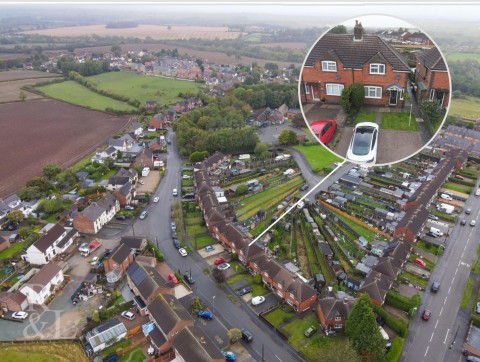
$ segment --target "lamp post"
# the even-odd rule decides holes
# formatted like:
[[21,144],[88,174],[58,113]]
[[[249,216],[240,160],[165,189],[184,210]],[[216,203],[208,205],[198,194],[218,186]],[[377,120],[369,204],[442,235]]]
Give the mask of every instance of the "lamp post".
[[212,310],[212,314],[214,314],[215,302],[215,294],[212,298],[213,302]]

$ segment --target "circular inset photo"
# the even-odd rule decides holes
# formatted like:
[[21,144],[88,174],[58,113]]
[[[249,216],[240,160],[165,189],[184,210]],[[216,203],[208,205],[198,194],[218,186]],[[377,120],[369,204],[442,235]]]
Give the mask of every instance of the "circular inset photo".
[[299,82],[299,97],[304,118],[310,130],[321,143],[336,154],[350,162],[369,165],[383,165],[401,161],[415,154],[431,141],[445,120],[451,94],[451,82],[446,60],[432,39],[418,28],[399,19],[388,16],[370,15],[355,18],[332,28],[315,43],[304,61]]

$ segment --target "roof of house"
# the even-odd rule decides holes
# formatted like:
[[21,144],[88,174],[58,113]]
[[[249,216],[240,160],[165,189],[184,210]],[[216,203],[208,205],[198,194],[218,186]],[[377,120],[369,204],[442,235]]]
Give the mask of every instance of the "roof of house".
[[111,176],[108,181],[109,184],[112,185],[124,185],[130,181],[130,178],[127,176]]
[[222,160],[226,157],[223,153],[217,151],[211,156],[205,160],[203,161],[204,167],[208,169]]
[[392,284],[392,280],[383,274],[377,272],[372,270],[367,276],[361,285],[358,291],[360,293],[367,293],[371,299],[375,300],[383,304],[387,293],[390,288]]
[[0,302],[7,302],[9,299],[18,305],[21,305],[26,299],[27,297],[19,291],[18,290],[14,292],[3,291],[5,292],[0,292]]
[[[309,299],[317,295],[317,292],[310,285],[305,283],[297,277],[287,286],[286,291],[290,293],[294,296],[294,299],[300,303]],[[287,269],[282,268],[283,271]]]
[[372,269],[387,276],[389,278],[393,280],[395,280],[401,270],[401,262],[391,257],[380,257],[379,260],[378,264],[373,267]]
[[143,237],[142,237],[125,236],[121,238],[120,243],[122,243],[128,246],[129,248],[134,249],[143,249],[146,245],[146,239]]
[[112,207],[115,206],[118,202],[117,198],[111,193],[109,192],[97,201],[97,204],[102,207],[106,210],[108,210]]
[[138,263],[139,256],[136,261],[131,264],[127,269],[127,274],[137,288],[138,291],[143,300],[146,301],[156,292],[158,288],[170,288],[170,287],[162,276],[158,272],[155,268],[142,263]]
[[225,360],[225,359],[215,344],[198,328],[194,326],[190,326],[183,329],[176,335],[173,344],[175,349],[185,361],[208,362],[217,359]]
[[331,256],[334,254],[330,246],[327,241],[323,242],[323,241],[318,243],[319,249],[322,251],[323,255]]
[[431,70],[438,71],[442,71],[447,72],[447,67],[443,57],[437,48],[433,46],[433,48],[416,53],[417,60],[427,68]]
[[50,247],[51,247],[56,240],[65,232],[65,228],[59,224],[55,224],[54,226],[47,231],[33,244],[39,251],[44,252]]
[[132,190],[133,187],[131,183],[129,182],[128,182],[123,185],[122,185],[118,191],[121,195],[126,196],[128,196]]
[[109,255],[108,260],[112,260],[118,264],[122,264],[132,253],[132,249],[123,243],[120,243],[112,252],[110,256]]
[[148,334],[153,344],[158,348],[160,348],[167,340],[164,335],[160,330],[159,328],[155,326]]
[[346,320],[348,316],[356,301],[355,299],[351,298],[340,299],[329,297],[319,300],[319,307],[326,320],[335,320],[336,317],[341,317],[342,320]]
[[83,210],[83,212],[79,215],[82,215],[91,221],[96,221],[105,211],[105,209],[97,204],[98,203],[93,203]]
[[164,294],[159,294],[148,306],[148,310],[151,316],[162,331],[167,334],[176,326],[179,321],[189,321],[194,322],[192,317],[175,296]]
[[410,72],[410,68],[403,58],[399,55],[395,49],[377,35],[363,35],[363,41],[354,41],[354,34],[335,34],[327,33],[316,43],[306,59],[305,66],[312,66],[319,60],[337,60],[342,62],[344,68],[355,69],[360,69],[367,63],[373,60],[376,62],[385,62],[391,65],[393,69],[397,71]]
[[62,270],[60,266],[54,262],[50,261],[50,262],[37,272],[25,285],[28,286],[36,292],[38,293]]

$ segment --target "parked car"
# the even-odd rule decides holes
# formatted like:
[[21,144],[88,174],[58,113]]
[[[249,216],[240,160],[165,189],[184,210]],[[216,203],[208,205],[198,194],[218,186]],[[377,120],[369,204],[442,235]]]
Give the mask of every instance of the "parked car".
[[309,338],[310,337],[314,334],[316,333],[317,329],[314,325],[310,326],[307,330],[306,329],[304,333],[305,337]]
[[129,320],[133,320],[135,319],[135,315],[132,312],[128,311],[123,311],[121,314],[121,316]]
[[329,143],[333,136],[337,127],[337,123],[335,120],[325,119],[321,119],[310,123],[310,127],[315,135],[320,141],[322,143],[326,145]]
[[463,219],[460,221],[460,225],[464,226],[465,224],[466,226],[466,221],[467,220]]
[[126,205],[125,208],[125,210],[131,210],[129,211],[135,210],[135,207],[130,205]]
[[476,305],[475,312],[478,314],[480,314],[480,302],[477,302]]
[[158,203],[159,199],[159,197],[154,197],[153,200],[154,203]]
[[431,311],[429,309],[425,309],[422,314],[422,319],[426,321],[428,321],[430,319],[431,315]]
[[429,219],[433,220],[437,220],[440,219],[436,216],[432,214],[429,214],[428,217]]
[[379,126],[375,123],[369,122],[361,122],[356,125],[353,134],[347,153],[347,159],[358,163],[375,164],[376,161],[377,151]]
[[171,234],[172,238],[177,238],[178,236],[176,231],[174,230],[172,230]]
[[178,280],[175,275],[174,273],[170,273],[168,276],[168,279],[174,284],[178,284]]
[[308,189],[309,187],[310,186],[306,183],[304,184],[300,187],[301,192],[302,191],[304,191]]
[[431,292],[436,293],[437,293],[440,287],[440,282],[436,281],[434,281],[431,286]]
[[471,220],[470,225],[470,226],[474,227],[476,225],[476,221],[475,220]]
[[251,293],[253,289],[249,286],[248,287],[242,288],[238,290],[237,289],[237,294],[241,296],[245,295],[246,294]]
[[178,196],[178,191],[175,187],[172,192],[173,196],[176,196],[174,197]]
[[209,245],[204,248],[205,252],[209,252],[214,250],[214,247],[210,245]]
[[261,304],[265,301],[265,297],[261,296],[257,296],[257,297],[252,298],[252,305],[256,305],[254,306]]
[[125,220],[128,218],[124,215],[118,215],[117,217],[116,215],[116,220]]
[[195,282],[195,281],[189,272],[185,272],[183,276],[184,278],[188,283],[189,284],[194,284]]
[[215,259],[214,262],[215,265],[219,265],[225,263],[225,259],[222,257]]
[[480,362],[480,358],[479,357],[471,356],[472,355],[468,356],[467,357],[466,361],[469,362]]
[[225,361],[236,361],[236,354],[234,352],[228,351],[222,351],[223,356],[225,357]]
[[204,319],[211,320],[213,318],[213,314],[209,311],[204,310],[200,310],[199,312],[198,310],[197,316]]
[[142,211],[139,217],[141,220],[145,219],[147,217],[148,213],[145,209],[144,211]]
[[171,230],[176,230],[176,226],[175,222],[171,222]]
[[96,256],[95,257],[94,256],[90,262],[91,265],[95,265],[99,262],[99,258],[100,257]]
[[245,341],[250,342],[253,340],[253,334],[249,331],[245,329],[241,329],[242,337]]
[[224,264],[220,264],[217,268],[220,270],[226,270],[230,268],[230,264],[228,263],[222,263]]
[[12,318],[16,319],[20,319],[23,320],[27,318],[28,317],[28,313],[26,312],[21,311],[17,311],[17,312],[12,313]]
[[455,174],[454,178],[455,176],[455,178],[460,180],[464,180],[464,177],[458,174]]
[[178,250],[181,256],[186,257],[187,255],[187,251],[183,248],[182,248],[178,249]]
[[111,249],[106,249],[103,254],[103,256],[102,254],[103,258],[107,258],[109,255],[110,257],[110,255],[112,251]]
[[414,261],[414,263],[422,267],[426,267],[426,263],[421,259],[420,258],[416,258]]
[[465,214],[469,215],[470,213],[471,215],[471,208],[467,208],[466,210],[465,208]]
[[173,238],[173,243],[176,249],[180,249],[181,247],[179,240],[175,238]]

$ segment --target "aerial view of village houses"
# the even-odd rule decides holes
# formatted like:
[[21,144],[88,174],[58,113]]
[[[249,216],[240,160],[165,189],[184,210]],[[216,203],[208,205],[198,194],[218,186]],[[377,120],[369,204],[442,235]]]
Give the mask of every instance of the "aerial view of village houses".
[[480,149],[480,41],[477,5],[337,6],[170,4],[44,4],[0,4],[0,362],[168,361],[183,362],[232,361],[480,362]]

